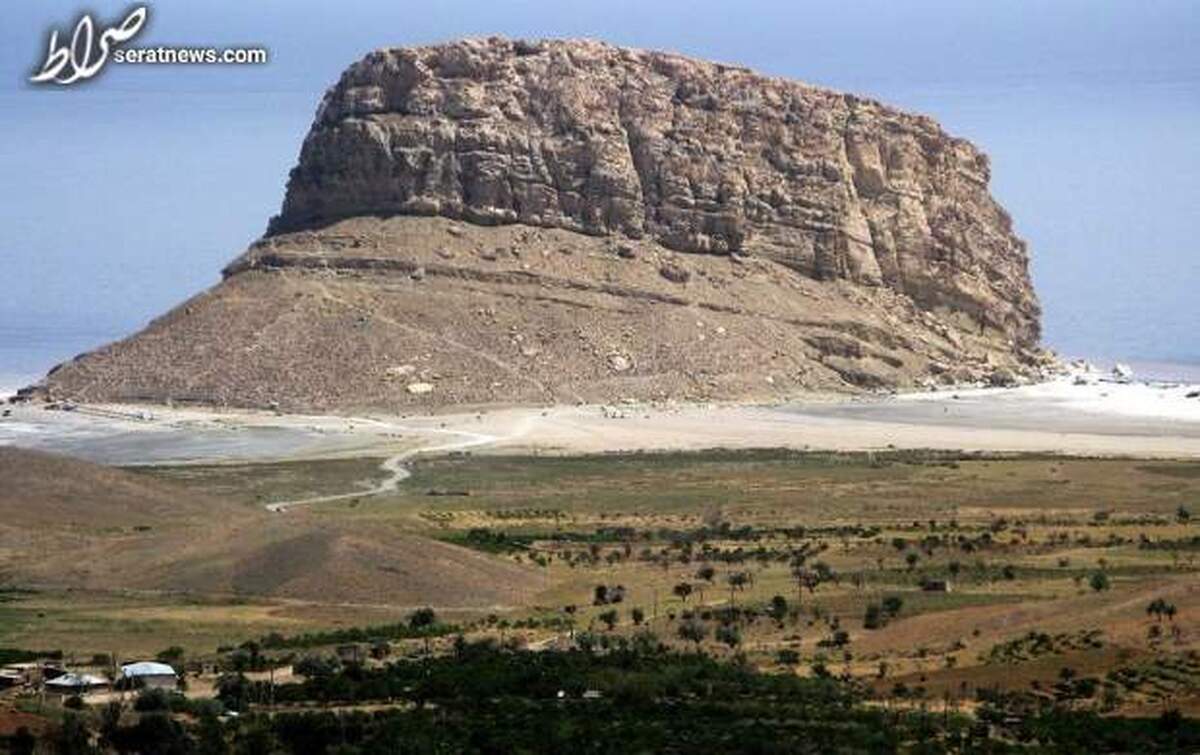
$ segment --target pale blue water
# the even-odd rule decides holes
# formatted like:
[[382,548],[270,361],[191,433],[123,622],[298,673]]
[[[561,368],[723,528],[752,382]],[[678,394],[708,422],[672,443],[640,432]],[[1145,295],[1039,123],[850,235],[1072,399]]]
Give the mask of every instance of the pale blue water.
[[[1200,363],[1166,362],[1135,360],[1131,360],[1126,363],[1133,369],[1136,377],[1143,380],[1170,382],[1177,382],[1191,384],[1200,384]],[[1108,364],[1103,360],[1099,360],[1099,364]]]
[[54,365],[123,335],[122,326],[116,323],[103,326],[92,323],[71,322],[70,318],[50,321],[29,318],[18,321],[10,318],[0,324],[0,397],[13,393],[16,389],[37,381]]

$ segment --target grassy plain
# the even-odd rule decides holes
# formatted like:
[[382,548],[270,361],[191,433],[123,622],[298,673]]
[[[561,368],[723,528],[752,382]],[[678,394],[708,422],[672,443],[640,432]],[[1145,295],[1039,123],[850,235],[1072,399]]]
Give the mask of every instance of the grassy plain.
[[[826,670],[858,676],[882,692],[903,689],[967,699],[980,687],[1054,690],[1065,674],[1095,677],[1114,707],[1152,710],[1169,702],[1194,713],[1200,705],[1200,578],[1200,462],[985,455],[913,451],[849,454],[761,450],[523,457],[461,454],[415,461],[413,475],[393,494],[333,502],[282,516],[303,516],[312,527],[388,532],[470,548],[500,568],[524,567],[537,577],[520,605],[446,612],[447,617],[533,644],[564,643],[568,634],[627,635],[645,627],[676,643],[683,625],[701,626],[699,645],[719,654],[743,653],[756,665],[808,674]],[[0,645],[52,645],[76,652],[143,651],[179,644],[198,654],[274,631],[286,633],[395,622],[409,607],[359,601],[301,601],[251,595],[139,594],[45,591],[0,603]],[[138,469],[135,473],[243,504],[259,504],[276,493],[335,493],[374,478],[378,459]],[[622,589],[619,602],[596,601],[596,586]],[[897,601],[901,607],[870,622],[867,612]],[[1171,616],[1146,612],[1156,599],[1172,608]],[[932,580],[948,583],[949,591],[926,590]],[[380,582],[408,577],[380,571]],[[437,574],[438,562],[419,567]],[[550,620],[530,628],[528,618]]]

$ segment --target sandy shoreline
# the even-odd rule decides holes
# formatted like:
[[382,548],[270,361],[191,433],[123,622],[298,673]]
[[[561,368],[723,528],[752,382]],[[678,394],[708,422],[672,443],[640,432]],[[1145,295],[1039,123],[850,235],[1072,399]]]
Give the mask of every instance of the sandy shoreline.
[[473,449],[473,453],[589,453],[642,450],[691,450],[709,448],[785,447],[818,450],[862,450],[896,448],[930,448],[998,452],[1040,452],[1076,455],[1200,458],[1200,401],[1193,386],[1092,381],[1082,386],[1067,378],[1013,389],[974,389],[857,400],[798,402],[782,405],[643,405],[518,408],[418,417],[374,415],[357,417],[282,415],[267,412],[115,406],[82,408],[74,412],[50,411],[36,405],[13,405],[11,416],[0,421],[0,443],[60,452],[106,463],[120,464],[255,461],[359,455],[384,455],[429,443],[447,431],[493,435],[495,442]]

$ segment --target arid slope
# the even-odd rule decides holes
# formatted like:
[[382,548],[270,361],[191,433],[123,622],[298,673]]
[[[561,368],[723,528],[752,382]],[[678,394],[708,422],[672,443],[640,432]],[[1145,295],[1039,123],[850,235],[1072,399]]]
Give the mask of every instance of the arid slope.
[[0,582],[22,586],[67,587],[95,590],[138,590],[293,599],[316,603],[346,603],[479,608],[513,604],[529,594],[536,581],[525,569],[463,548],[404,533],[400,528],[332,524],[304,513],[269,514],[260,507],[225,502],[146,475],[30,451],[0,447]]

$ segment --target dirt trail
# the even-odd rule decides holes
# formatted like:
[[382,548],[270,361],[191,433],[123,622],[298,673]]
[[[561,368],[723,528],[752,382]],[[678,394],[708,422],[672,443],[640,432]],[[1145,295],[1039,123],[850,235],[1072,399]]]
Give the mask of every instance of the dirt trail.
[[[419,336],[432,339],[452,348],[483,360],[489,363],[518,380],[525,381],[536,387],[541,393],[550,398],[555,396],[554,390],[542,382],[532,377],[528,372],[502,359],[495,354],[477,349],[450,337],[391,318],[373,309],[353,303],[333,293],[324,282],[319,282],[319,287],[326,298],[352,311],[367,316],[391,326]],[[582,402],[583,398],[573,391],[569,391],[574,402]]]
[[406,450],[385,459],[379,468],[388,475],[382,481],[371,487],[349,492],[269,503],[265,507],[271,512],[282,513],[293,507],[377,495],[396,490],[402,482],[410,477],[412,473],[403,465],[406,460],[419,454],[455,451],[514,439],[526,433],[533,420],[530,416],[521,422],[509,435],[501,436],[462,430],[401,425],[374,419],[360,418],[354,421],[379,426],[390,431],[419,434],[430,433],[460,437],[461,440],[442,444],[426,445]]

